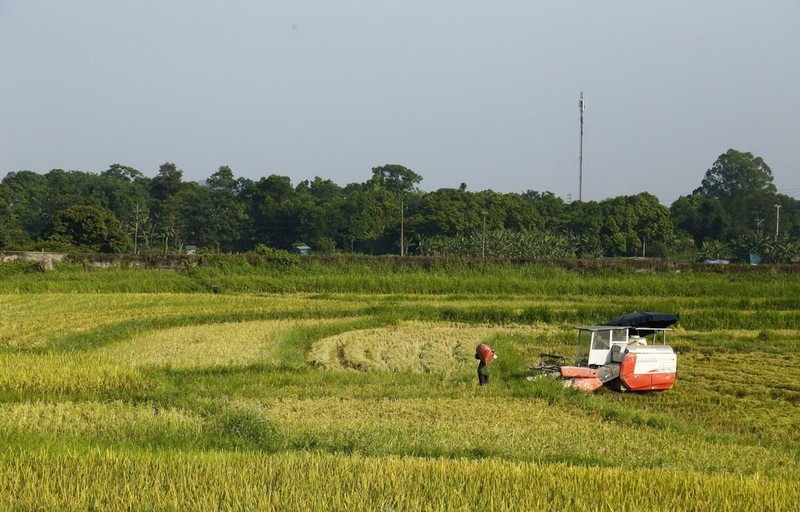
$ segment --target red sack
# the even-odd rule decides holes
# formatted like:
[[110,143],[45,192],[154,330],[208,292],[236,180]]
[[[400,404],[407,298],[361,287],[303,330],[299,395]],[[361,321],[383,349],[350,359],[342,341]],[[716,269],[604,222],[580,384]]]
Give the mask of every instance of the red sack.
[[481,343],[476,348],[476,359],[480,359],[485,365],[489,365],[495,357],[495,352],[488,345]]

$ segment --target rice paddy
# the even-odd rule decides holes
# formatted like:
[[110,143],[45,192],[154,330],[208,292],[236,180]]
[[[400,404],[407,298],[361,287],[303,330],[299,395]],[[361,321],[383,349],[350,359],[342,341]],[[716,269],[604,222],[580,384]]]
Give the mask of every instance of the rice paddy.
[[[0,296],[0,510],[467,510],[481,507],[496,510],[793,510],[800,495],[800,315],[794,298],[800,296],[800,279],[793,275],[720,280],[718,275],[686,276],[687,287],[675,295],[675,274],[587,277],[615,293],[601,297],[585,293],[585,275],[527,269],[539,279],[534,291],[409,293],[407,288],[431,286],[412,280],[395,293],[324,290],[274,293],[262,290],[223,293],[95,291],[8,291]],[[573,392],[554,381],[526,381],[527,370],[542,352],[574,356],[575,325],[599,322],[627,311],[656,309],[682,314],[670,341],[678,353],[679,376],[674,390],[649,394]],[[489,385],[478,388],[474,348],[483,341],[497,350]],[[438,284],[448,279],[447,272],[430,277]]]

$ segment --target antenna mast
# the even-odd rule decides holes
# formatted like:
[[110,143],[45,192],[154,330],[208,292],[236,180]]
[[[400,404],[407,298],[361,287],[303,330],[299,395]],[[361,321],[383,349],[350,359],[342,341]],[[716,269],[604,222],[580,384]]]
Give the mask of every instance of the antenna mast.
[[579,163],[579,188],[578,201],[582,201],[582,174],[583,152],[584,117],[585,105],[583,96],[583,92],[581,90],[579,102],[580,122],[580,140]]

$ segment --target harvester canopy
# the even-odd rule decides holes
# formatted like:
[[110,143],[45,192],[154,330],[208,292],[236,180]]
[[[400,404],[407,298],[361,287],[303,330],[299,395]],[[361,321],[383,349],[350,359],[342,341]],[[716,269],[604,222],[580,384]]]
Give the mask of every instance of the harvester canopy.
[[666,328],[675,323],[679,320],[679,315],[654,312],[633,312],[615,318],[602,325],[638,328],[644,329],[651,328],[656,328],[661,329]]

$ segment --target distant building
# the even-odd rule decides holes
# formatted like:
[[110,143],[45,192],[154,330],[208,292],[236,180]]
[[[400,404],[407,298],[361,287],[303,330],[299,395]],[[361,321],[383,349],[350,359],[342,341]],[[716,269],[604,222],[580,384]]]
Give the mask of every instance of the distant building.
[[718,258],[714,259],[705,259],[704,258],[703,263],[708,264],[717,264],[726,265],[730,263],[730,260],[726,259]]
[[742,255],[742,261],[747,264],[756,265],[761,264],[762,260],[759,254],[752,253],[747,253]]
[[197,250],[197,247],[194,245],[186,245],[185,244],[184,249],[185,254],[195,254]]
[[304,244],[296,244],[298,245],[293,245],[290,251],[293,254],[306,255],[310,255],[312,252],[312,248]]

